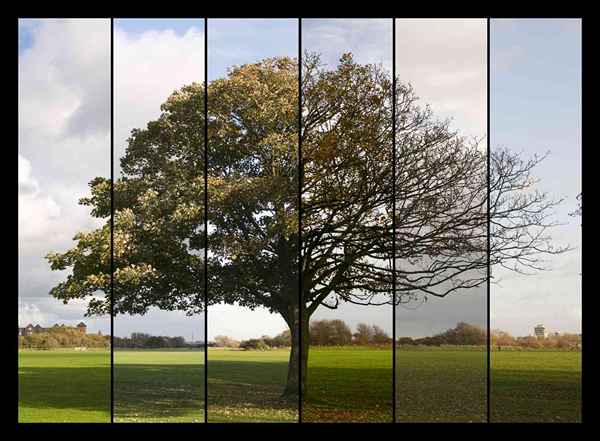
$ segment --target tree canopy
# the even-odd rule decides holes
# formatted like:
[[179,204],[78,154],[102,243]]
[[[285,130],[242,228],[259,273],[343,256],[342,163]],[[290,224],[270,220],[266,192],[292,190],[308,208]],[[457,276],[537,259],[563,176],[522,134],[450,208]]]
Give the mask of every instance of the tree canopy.
[[[540,255],[565,251],[552,245],[546,230],[553,225],[548,215],[558,201],[536,191],[531,172],[543,157],[525,159],[505,149],[495,149],[488,155],[480,140],[470,140],[451,130],[448,121],[438,120],[427,106],[420,106],[411,86],[396,80],[395,107],[390,74],[379,65],[361,65],[346,53],[334,69],[327,69],[314,53],[303,57],[301,92],[298,88],[298,62],[290,58],[274,58],[232,68],[226,77],[209,82],[207,104],[203,84],[194,83],[174,92],[161,107],[161,116],[141,129],[133,129],[121,164],[122,176],[114,182],[114,288],[111,311],[110,282],[110,244],[111,180],[99,177],[90,181],[91,195],[79,202],[90,207],[93,216],[107,220],[100,229],[76,234],[74,248],[47,255],[53,270],[73,269],[50,293],[61,300],[89,299],[88,314],[117,313],[144,314],[151,307],[197,313],[203,310],[205,297],[209,304],[224,302],[253,308],[261,306],[282,315],[291,329],[293,342],[290,366],[297,364],[298,328],[304,326],[308,342],[308,319],[319,306],[334,308],[344,301],[364,305],[391,304],[394,279],[400,303],[418,295],[440,296],[481,285],[487,280],[488,246],[490,263],[517,271],[541,268]],[[208,138],[205,165],[204,104],[208,106]],[[208,262],[204,262],[205,239],[208,246]],[[302,98],[302,115],[298,115],[300,91]],[[204,292],[205,276],[209,292]],[[205,215],[209,228],[204,231]]]

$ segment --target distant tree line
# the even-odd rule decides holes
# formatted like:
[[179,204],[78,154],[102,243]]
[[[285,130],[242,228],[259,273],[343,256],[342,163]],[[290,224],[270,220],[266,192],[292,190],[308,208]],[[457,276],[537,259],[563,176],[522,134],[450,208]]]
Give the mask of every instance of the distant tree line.
[[[348,325],[343,320],[315,320],[310,323],[310,345],[329,346],[364,345],[380,345],[391,344],[392,339],[388,335],[383,329],[375,325],[372,326],[362,323],[358,325],[355,333],[353,333]],[[208,346],[245,349],[248,350],[266,350],[291,346],[291,335],[290,330],[285,330],[274,337],[263,335],[262,337],[239,341],[223,335],[216,336]]]
[[376,325],[370,325],[363,323],[359,323],[356,328],[356,332],[353,333],[348,325],[342,320],[336,319],[334,320],[315,320],[310,323],[310,344],[320,346],[341,346],[350,345],[375,346],[391,344],[392,340],[389,336],[383,329]]
[[455,327],[434,335],[419,338],[405,337],[401,337],[397,338],[397,345],[421,345],[430,346],[453,345],[459,345],[463,346],[470,345],[477,346],[487,344],[487,335],[485,330],[481,327],[463,322],[459,322]]
[[26,349],[50,349],[79,347],[96,348],[106,348],[110,347],[110,336],[106,336],[99,334],[85,334],[79,331],[77,328],[64,326],[64,327],[51,328],[44,332],[36,333],[26,336],[18,336],[19,348]]
[[521,349],[561,349],[580,350],[582,346],[582,338],[580,334],[567,333],[557,334],[552,334],[544,338],[540,338],[533,336],[515,337],[505,331],[497,330],[491,330],[490,341],[492,349],[500,350]]
[[[383,346],[391,344],[392,340],[384,330],[376,325],[358,324],[354,333],[343,320],[315,320],[310,322],[310,344],[318,346]],[[60,327],[27,336],[18,336],[20,349],[47,349],[80,347],[97,348],[110,348],[110,337],[99,334],[82,334],[78,329],[71,327]],[[560,349],[581,350],[582,336],[574,333],[552,334],[544,338],[532,336],[516,337],[502,330],[492,330],[490,338],[491,348],[497,350],[540,349]],[[418,338],[402,337],[397,338],[397,346],[440,346],[445,345],[468,346],[481,346],[487,344],[486,331],[481,327],[460,321],[455,327],[436,335]],[[135,348],[139,349],[170,348],[204,348],[203,342],[187,343],[183,337],[155,336],[145,333],[135,332],[129,337],[114,337],[114,348]],[[217,336],[207,346],[252,350],[266,350],[291,347],[291,330],[285,330],[274,337],[266,336],[239,341],[224,335]]]
[[138,332],[133,332],[130,337],[114,337],[114,344],[115,348],[128,348],[143,349],[166,348],[189,348],[194,347],[203,348],[203,343],[187,343],[184,337],[180,336],[171,337],[169,336],[155,336],[150,334]]
[[[515,337],[507,332],[500,330],[492,330],[490,334],[490,345],[493,350],[526,349],[572,349],[577,350],[581,349],[581,335],[568,333],[560,334],[556,333],[544,338],[539,338],[535,336],[527,336]],[[403,346],[416,345],[432,346],[453,345],[466,346],[470,345],[475,346],[487,345],[487,337],[486,330],[481,327],[463,322],[459,322],[455,327],[438,334],[421,338],[401,337],[397,338],[397,345]]]
[[238,341],[227,336],[221,335],[215,337],[213,342],[209,342],[209,346],[220,347],[245,349],[246,350],[265,350],[289,347],[291,346],[291,335],[290,330],[285,330],[274,337],[264,335],[261,337]]

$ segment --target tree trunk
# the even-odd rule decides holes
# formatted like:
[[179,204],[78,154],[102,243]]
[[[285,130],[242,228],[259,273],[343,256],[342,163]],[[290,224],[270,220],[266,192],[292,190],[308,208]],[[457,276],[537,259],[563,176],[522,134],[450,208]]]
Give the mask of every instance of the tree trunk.
[[283,394],[283,398],[290,399],[297,399],[300,392],[304,393],[306,387],[307,367],[309,344],[309,334],[308,318],[299,321],[300,314],[294,312],[294,319],[288,322],[290,330],[292,342],[288,368],[287,382]]
[[300,364],[301,372],[301,392],[303,397],[305,393],[307,386],[307,375],[308,371],[307,367],[308,363],[309,349],[310,345],[309,344],[310,339],[309,336],[309,318],[306,314],[301,323],[301,334],[302,338],[301,345],[301,360]]

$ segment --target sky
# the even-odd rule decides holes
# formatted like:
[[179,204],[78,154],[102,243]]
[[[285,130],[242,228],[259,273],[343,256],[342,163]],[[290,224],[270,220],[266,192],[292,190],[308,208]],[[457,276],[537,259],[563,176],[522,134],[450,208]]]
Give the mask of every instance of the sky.
[[[84,303],[63,304],[49,297],[48,290],[66,275],[50,271],[43,256],[49,251],[64,251],[73,245],[72,237],[79,230],[90,230],[99,225],[76,200],[88,193],[87,181],[96,176],[110,176],[110,20],[20,20],[19,31],[19,324],[75,323],[83,319]],[[528,277],[494,271],[498,284],[492,285],[491,324],[520,336],[531,333],[534,325],[542,322],[551,330],[579,332],[581,319],[581,265],[579,220],[567,214],[576,208],[575,196],[581,191],[580,80],[580,23],[575,20],[492,20],[490,45],[491,69],[491,147],[506,146],[528,155],[551,150],[551,156],[539,167],[540,187],[566,200],[555,216],[566,225],[555,230],[556,243],[570,243],[576,250],[550,260],[551,271]],[[453,126],[467,136],[486,137],[485,54],[485,20],[431,20],[401,19],[396,22],[396,71],[402,81],[410,81],[422,102],[430,104],[436,115],[453,118]],[[115,20],[115,157],[121,157],[129,131],[159,116],[159,107],[173,90],[195,81],[204,81],[204,20],[143,20]],[[296,20],[214,20],[208,24],[209,80],[223,76],[232,65],[258,61],[266,56],[297,56],[298,26]],[[303,50],[321,52],[324,62],[333,67],[341,53],[351,51],[359,61],[380,63],[391,70],[392,57],[391,20],[307,20],[303,20]],[[481,293],[470,293],[402,316],[403,335],[423,335],[453,326],[459,319],[482,320]],[[209,339],[220,334],[242,338],[279,333],[286,326],[278,316],[259,309],[254,311],[223,305],[209,309]],[[202,339],[203,317],[187,318],[178,313],[154,312],[143,318],[118,318],[115,322],[116,336],[137,331]],[[316,318],[341,317],[353,327],[360,321],[377,324],[391,333],[391,311],[388,306],[317,313]],[[84,319],[92,331],[109,332],[109,319]]]
[[[88,181],[97,176],[108,176],[110,168],[110,20],[38,21],[19,21],[19,111],[18,175],[19,231],[19,322],[21,326],[31,323],[47,326],[57,323],[74,324],[82,320],[85,304],[76,302],[65,305],[48,296],[49,289],[67,275],[51,271],[44,257],[49,251],[64,251],[70,246],[74,234],[80,230],[90,230],[101,225],[89,215],[89,210],[77,204],[78,199],[88,193]],[[109,332],[109,319],[85,319],[91,331]]]
[[581,333],[581,235],[580,218],[567,215],[577,208],[576,195],[581,192],[581,23],[579,19],[491,20],[490,54],[491,58],[490,85],[491,101],[490,121],[491,125],[490,144],[492,149],[503,146],[527,155],[550,153],[536,172],[539,189],[565,201],[555,211],[554,219],[563,224],[551,232],[555,245],[572,245],[573,251],[548,259],[547,266],[550,270],[530,276],[521,276],[504,271],[494,271],[493,275],[497,282],[491,287],[491,328],[506,329],[517,335],[533,334],[533,327],[540,322],[550,331]]

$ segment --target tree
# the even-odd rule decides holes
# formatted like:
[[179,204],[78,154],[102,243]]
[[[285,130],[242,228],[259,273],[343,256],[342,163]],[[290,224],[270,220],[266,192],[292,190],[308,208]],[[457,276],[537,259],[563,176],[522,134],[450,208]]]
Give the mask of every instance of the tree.
[[331,329],[331,336],[330,345],[341,346],[349,345],[352,340],[352,334],[351,330],[344,321],[338,319],[334,319],[329,321],[329,325]]
[[357,332],[354,334],[355,340],[359,345],[367,345],[372,342],[373,336],[373,329],[368,325],[364,323],[359,323],[357,326]]
[[310,343],[313,345],[323,346],[331,344],[331,330],[329,325],[329,321],[325,320],[313,320],[310,324]]
[[258,350],[262,351],[269,350],[270,348],[265,342],[263,339],[248,339],[250,340],[245,340],[241,342],[239,346],[241,349],[250,350]]
[[581,216],[582,214],[582,193],[579,193],[576,198],[578,203],[578,205],[577,209],[570,213],[568,214],[571,216]]
[[333,320],[313,320],[310,324],[310,338],[311,344],[323,346],[342,346],[350,344],[352,340],[352,333],[349,327],[342,320],[337,319]]
[[491,345],[499,347],[508,346],[512,346],[516,344],[515,338],[507,332],[500,330],[492,330],[490,334]]
[[227,336],[219,335],[214,338],[215,343],[217,347],[236,348],[240,347],[240,342],[233,339]]
[[185,347],[186,345],[185,338],[181,336],[177,336],[175,337],[171,337],[170,339],[170,343],[172,347],[176,347],[178,348]]
[[397,338],[397,344],[398,346],[409,345],[415,345],[415,343],[412,337],[401,337]]
[[274,346],[281,347],[287,347],[291,346],[291,333],[289,329],[286,329],[272,339],[272,342]]
[[372,342],[377,345],[386,344],[391,342],[391,339],[388,335],[383,329],[376,325],[373,325],[372,328],[373,331]]
[[[199,313],[207,302],[266,308],[282,316],[290,329],[292,344],[285,395],[295,395],[306,383],[310,336],[309,319],[319,307],[336,308],[343,302],[368,305],[392,304],[392,288],[395,280],[398,304],[420,296],[445,296],[457,290],[479,286],[487,280],[487,157],[476,141],[468,141],[449,129],[447,121],[438,121],[428,107],[420,108],[412,88],[397,80],[395,134],[392,118],[392,81],[381,66],[357,64],[349,53],[343,56],[335,70],[326,70],[317,55],[305,54],[302,70],[302,126],[298,126],[298,64],[291,58],[275,58],[233,68],[226,77],[209,83],[208,164],[204,160],[204,87],[195,83],[173,93],[161,108],[163,114],[144,129],[133,129],[121,164],[122,177],[114,182],[114,276],[113,309],[110,300],[110,243],[111,181],[100,176],[91,181],[91,196],[79,201],[106,223],[94,231],[77,233],[73,249],[47,256],[53,270],[73,269],[66,279],[51,290],[51,295],[66,302],[76,299],[88,299],[88,314],[145,314],[150,307]],[[530,172],[544,157],[525,160],[505,149],[491,152],[490,187],[490,264],[521,272],[544,267],[539,256],[562,252],[565,248],[553,248],[547,233],[549,210],[558,202],[535,190]],[[204,206],[204,165],[208,171],[208,208]],[[302,220],[298,217],[299,187],[302,195]],[[205,239],[210,251],[204,274]],[[302,162],[298,157],[298,136],[302,142]],[[209,230],[204,232],[205,208]],[[204,277],[210,290],[204,293]]]
[[443,333],[441,335],[446,344],[457,345],[482,345],[486,343],[486,331],[480,327],[463,322],[459,322],[453,329],[450,329]]

